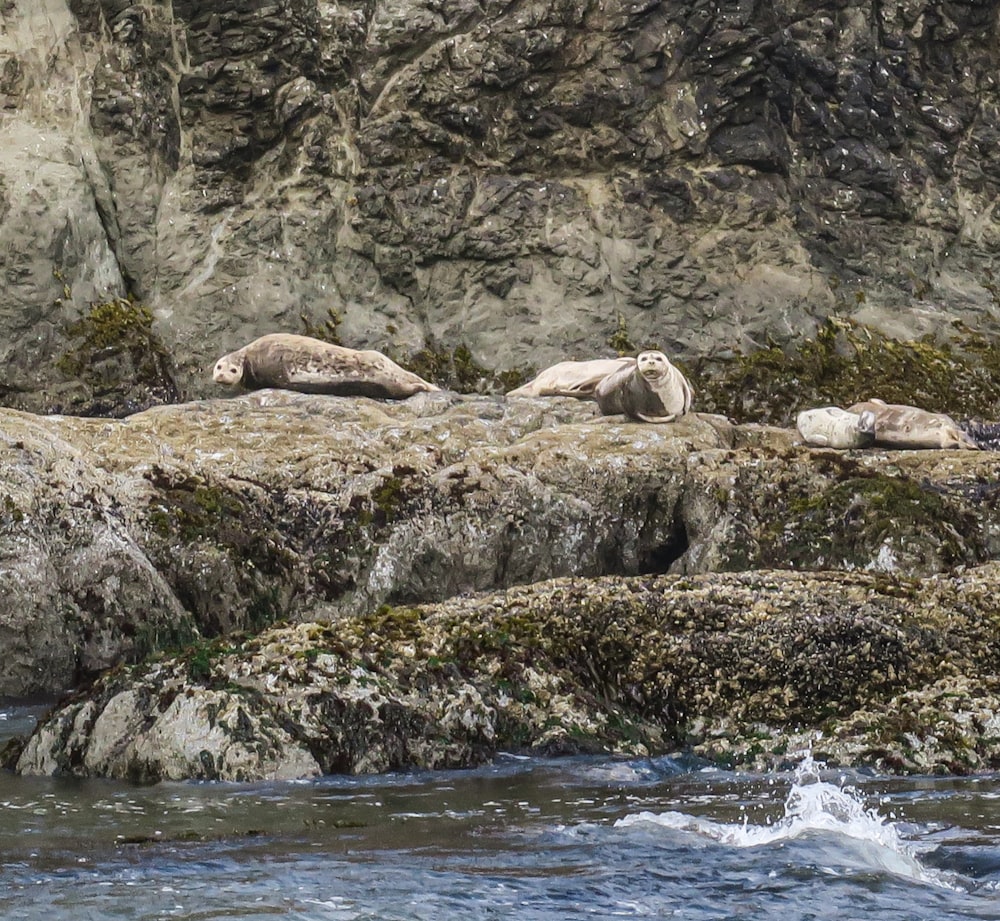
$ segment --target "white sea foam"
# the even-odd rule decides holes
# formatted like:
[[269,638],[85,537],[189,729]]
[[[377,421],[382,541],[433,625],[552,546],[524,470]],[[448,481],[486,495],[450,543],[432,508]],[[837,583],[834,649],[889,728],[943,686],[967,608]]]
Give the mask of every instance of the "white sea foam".
[[652,823],[668,829],[690,832],[734,848],[781,846],[806,837],[815,844],[815,865],[832,874],[848,871],[886,872],[897,876],[951,889],[963,889],[960,877],[924,867],[917,858],[912,847],[900,836],[896,826],[873,807],[866,807],[859,792],[851,787],[840,787],[820,779],[819,769],[810,756],[799,767],[784,803],[784,815],[776,821],[762,825],[751,824],[746,817],[741,824],[727,824],[674,811],[662,813],[640,812],[617,820],[614,827],[625,828],[642,823]]

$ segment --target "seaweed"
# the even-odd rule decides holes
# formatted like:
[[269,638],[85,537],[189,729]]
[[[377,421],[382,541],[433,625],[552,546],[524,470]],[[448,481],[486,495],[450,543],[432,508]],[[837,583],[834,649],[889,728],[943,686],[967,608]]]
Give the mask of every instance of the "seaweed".
[[792,346],[770,346],[723,362],[702,363],[691,375],[698,394],[698,410],[723,413],[738,422],[760,422],[788,426],[801,409],[822,405],[846,406],[875,396],[888,402],[915,405],[931,411],[993,419],[1000,415],[1000,346],[964,327],[956,327],[956,337],[948,342],[937,342],[931,337],[902,341],[840,317],[829,317],[812,337]]
[[70,346],[56,361],[56,367],[66,378],[79,380],[85,386],[85,393],[74,398],[69,406],[61,407],[64,412],[81,415],[119,417],[159,404],[177,402],[180,396],[169,354],[153,329],[154,317],[148,308],[129,299],[118,298],[104,303],[94,304],[86,315],[68,324],[65,330]]

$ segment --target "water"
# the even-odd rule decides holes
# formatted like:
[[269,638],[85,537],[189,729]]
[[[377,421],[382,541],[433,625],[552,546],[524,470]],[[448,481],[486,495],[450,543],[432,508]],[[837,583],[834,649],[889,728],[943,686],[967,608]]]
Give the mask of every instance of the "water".
[[[797,772],[771,776],[740,775],[669,759],[623,762],[610,759],[529,760],[509,757],[482,770],[252,785],[177,783],[140,787],[105,781],[76,781],[0,776],[0,918],[12,921],[88,921],[92,919],[327,919],[339,921],[425,919],[714,919],[1000,919],[1000,777],[898,779],[827,771],[805,759]],[[0,708],[0,737],[25,731],[38,713],[37,708]]]

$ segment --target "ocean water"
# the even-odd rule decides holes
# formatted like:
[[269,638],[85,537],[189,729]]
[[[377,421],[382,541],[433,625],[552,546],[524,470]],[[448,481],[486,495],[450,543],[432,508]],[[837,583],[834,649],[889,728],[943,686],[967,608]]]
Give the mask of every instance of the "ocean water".
[[[1000,776],[892,778],[826,769],[803,754],[796,770],[772,775],[744,775],[692,761],[591,758],[543,760],[506,757],[477,770],[263,784],[169,783],[140,787],[109,781],[25,778],[0,773],[0,917],[6,921],[88,921],[92,919],[336,919],[340,921],[406,919],[712,919],[1000,919]],[[38,714],[38,708],[0,707],[0,738],[26,731]]]

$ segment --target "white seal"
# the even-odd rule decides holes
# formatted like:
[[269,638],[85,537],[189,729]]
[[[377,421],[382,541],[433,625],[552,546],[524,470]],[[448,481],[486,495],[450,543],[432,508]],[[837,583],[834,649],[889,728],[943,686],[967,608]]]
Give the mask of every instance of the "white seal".
[[593,398],[596,387],[604,378],[624,367],[634,367],[635,359],[627,357],[613,359],[571,360],[560,362],[543,370],[529,382],[507,393],[507,397],[527,397],[564,396],[585,399]]
[[859,448],[872,445],[875,440],[875,415],[870,411],[858,412],[845,410],[834,405],[801,411],[796,417],[796,427],[803,441],[808,445],[841,449]]

